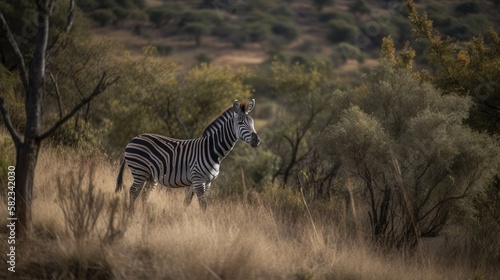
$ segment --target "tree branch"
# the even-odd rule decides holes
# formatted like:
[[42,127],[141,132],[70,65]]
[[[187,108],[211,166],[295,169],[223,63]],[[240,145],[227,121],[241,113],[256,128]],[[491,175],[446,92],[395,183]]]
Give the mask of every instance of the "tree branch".
[[0,10],[0,21],[2,25],[2,28],[5,32],[7,38],[16,55],[18,62],[19,74],[24,88],[27,93],[29,85],[25,61],[23,56],[16,41],[15,40],[11,30],[6,21],[4,17],[2,12]]
[[65,123],[78,112],[81,108],[87,104],[100,94],[105,91],[108,87],[116,82],[120,77],[116,77],[110,81],[106,81],[106,72],[103,73],[99,82],[94,89],[90,95],[83,99],[67,114],[62,118],[57,121],[52,127],[38,137],[39,140],[43,140],[53,134],[59,127]]
[[50,57],[54,51],[57,44],[61,36],[61,33],[66,33],[66,34],[70,32],[74,22],[74,14],[75,16],[74,9],[75,5],[74,0],[71,0],[69,4],[68,10],[68,14],[66,22],[64,29],[64,32],[62,32],[56,35],[54,40],[47,50],[47,57]]
[[15,146],[17,150],[20,145],[21,143],[22,145],[22,138],[14,127],[12,123],[9,115],[4,105],[4,100],[1,96],[0,99],[0,110],[5,124],[13,140]]
[[52,81],[53,82],[56,94],[58,103],[59,114],[59,118],[62,119],[63,117],[62,103],[61,96],[58,84],[54,77],[52,73],[49,73]]

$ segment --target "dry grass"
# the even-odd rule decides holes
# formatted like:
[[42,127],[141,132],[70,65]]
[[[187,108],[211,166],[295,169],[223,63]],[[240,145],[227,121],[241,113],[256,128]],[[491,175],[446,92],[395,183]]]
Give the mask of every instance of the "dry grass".
[[[42,153],[38,167],[34,206],[34,234],[19,246],[16,278],[21,279],[266,279],[455,279],[488,278],[488,274],[469,269],[467,255],[445,256],[446,251],[442,244],[434,245],[422,249],[422,256],[399,253],[378,253],[361,239],[353,237],[343,224],[347,224],[346,217],[333,213],[315,211],[315,205],[310,205],[316,231],[298,199],[284,204],[282,200],[289,200],[290,193],[282,193],[277,188],[262,194],[252,193],[250,203],[238,198],[212,198],[208,211],[200,211],[195,199],[188,209],[182,205],[184,190],[156,190],[144,206],[139,199],[135,214],[122,225],[126,230],[123,236],[115,236],[111,242],[104,241],[103,236],[109,227],[110,210],[113,201],[126,199],[124,193],[117,195],[113,194],[118,164],[111,164],[98,157],[88,157],[81,160],[54,150]],[[85,193],[91,184],[95,187],[94,196],[104,198],[104,207],[95,226],[82,237],[76,237],[69,228],[58,199],[58,178],[62,187],[73,188],[80,186]],[[75,206],[73,215],[82,215],[87,209]],[[126,210],[119,206],[115,218]],[[124,182],[132,182],[128,170]],[[95,174],[89,179],[88,173],[92,168]]]

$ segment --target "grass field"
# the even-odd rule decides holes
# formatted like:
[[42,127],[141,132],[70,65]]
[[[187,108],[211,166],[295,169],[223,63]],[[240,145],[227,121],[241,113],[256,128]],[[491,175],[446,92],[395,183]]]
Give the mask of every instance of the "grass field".
[[[365,219],[344,211],[341,205],[331,205],[338,202],[310,203],[307,209],[299,195],[269,185],[262,194],[250,191],[243,197],[219,197],[213,188],[209,194],[209,208],[205,213],[200,210],[196,200],[186,209],[183,204],[184,190],[155,190],[144,206],[140,199],[133,217],[127,216],[125,192],[114,194],[118,163],[112,164],[100,156],[78,158],[65,151],[49,149],[41,153],[34,192],[34,234],[26,240],[18,242],[16,271],[13,279],[474,279],[492,279],[497,271],[472,265],[471,257],[464,247],[458,251],[454,239],[425,242],[413,253],[393,252],[381,252],[375,249],[363,237],[362,225],[356,231],[350,224],[363,225]],[[125,184],[131,183],[131,176],[126,169]],[[2,253],[6,250],[6,242],[1,242]],[[2,206],[1,215],[6,217],[6,209]]]

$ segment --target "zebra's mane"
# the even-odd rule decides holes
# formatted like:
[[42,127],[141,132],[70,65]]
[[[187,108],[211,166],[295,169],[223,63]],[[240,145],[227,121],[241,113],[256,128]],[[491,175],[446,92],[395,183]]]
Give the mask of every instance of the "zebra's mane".
[[[231,106],[226,109],[217,117],[209,123],[203,131],[203,137],[209,136],[212,132],[216,130],[220,127],[222,126],[222,124],[226,122],[233,117],[234,111],[233,106]],[[243,112],[246,112],[246,105],[242,103],[241,105],[240,103],[240,107]]]

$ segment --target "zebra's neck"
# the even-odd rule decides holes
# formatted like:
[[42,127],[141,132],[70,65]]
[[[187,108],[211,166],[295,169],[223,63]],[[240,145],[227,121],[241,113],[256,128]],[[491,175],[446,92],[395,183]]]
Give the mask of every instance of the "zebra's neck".
[[209,143],[210,154],[213,161],[219,163],[225,158],[232,149],[238,140],[236,135],[234,131],[234,111],[231,107],[226,110],[217,118],[208,125],[203,134],[203,138]]

